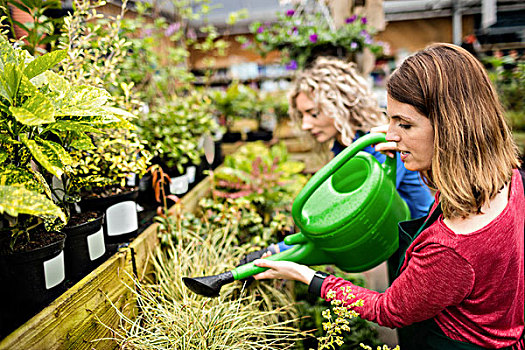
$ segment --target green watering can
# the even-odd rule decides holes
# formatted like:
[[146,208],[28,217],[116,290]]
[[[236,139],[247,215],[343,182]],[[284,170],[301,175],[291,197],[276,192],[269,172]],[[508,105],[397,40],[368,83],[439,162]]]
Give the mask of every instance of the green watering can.
[[[396,191],[396,158],[386,157],[385,164],[380,164],[370,153],[358,152],[369,145],[385,142],[385,134],[376,133],[363,136],[354,142],[315,174],[301,191],[293,203],[292,214],[295,223],[302,232],[285,237],[284,243],[294,246],[282,252],[269,256],[268,260],[291,261],[306,265],[318,265],[333,264],[347,272],[362,272],[378,265],[389,258],[398,249],[398,234],[397,223],[410,219],[410,213],[407,205]],[[209,297],[219,296],[220,288],[224,285],[268,270],[250,263],[218,275],[191,278],[187,277],[183,278],[185,285],[194,292]]]

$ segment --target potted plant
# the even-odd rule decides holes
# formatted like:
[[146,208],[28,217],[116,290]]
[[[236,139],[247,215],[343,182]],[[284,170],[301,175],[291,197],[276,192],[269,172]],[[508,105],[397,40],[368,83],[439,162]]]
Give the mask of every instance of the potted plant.
[[65,203],[71,203],[74,196],[66,192],[58,193],[50,179],[64,179],[75,165],[75,161],[61,142],[68,139],[64,144],[81,149],[86,147],[86,132],[97,131],[90,123],[95,116],[104,116],[98,120],[108,120],[107,116],[112,115],[115,121],[114,112],[104,107],[105,91],[88,86],[73,87],[57,74],[48,70],[66,57],[66,51],[56,51],[34,59],[26,50],[14,49],[4,36],[0,36],[0,62],[2,71],[0,77],[0,100],[3,107],[0,111],[0,171],[2,182],[0,201],[0,211],[5,215],[2,222],[1,269],[0,278],[11,287],[3,290],[11,296],[6,300],[14,300],[23,303],[24,309],[16,312],[14,318],[20,320],[36,310],[61,292],[65,278],[64,255],[63,249],[66,236],[58,231],[66,222],[71,208]]
[[374,53],[379,54],[382,50],[380,43],[375,43],[372,38],[374,31],[367,23],[366,17],[352,16],[346,19],[345,24],[339,28],[335,27],[328,8],[324,5],[316,2],[316,6],[321,8],[312,8],[297,3],[294,8],[278,15],[277,21],[269,25],[259,22],[253,22],[249,28],[255,39],[250,43],[246,37],[240,38],[241,42],[247,47],[254,48],[263,56],[274,50],[280,50],[282,61],[289,70],[303,69],[318,56],[332,56],[347,58],[368,48]]
[[122,129],[109,129],[106,135],[92,135],[94,147],[91,149],[83,150],[77,155],[78,164],[73,170],[73,175],[74,186],[80,189],[81,197],[79,204],[82,212],[99,210],[104,212],[106,217],[103,223],[104,238],[107,250],[110,254],[116,251],[119,245],[126,243],[138,233],[139,225],[136,202],[138,195],[138,188],[136,179],[142,177],[145,173],[151,157],[144,147],[144,143],[140,141],[135,133]]
[[110,254],[116,251],[119,244],[127,242],[138,233],[138,218],[135,200],[137,196],[136,179],[145,173],[150,157],[149,153],[144,149],[144,145],[133,131],[135,127],[131,122],[137,117],[129,111],[137,112],[140,104],[134,92],[133,84],[120,80],[120,66],[125,59],[130,42],[122,37],[122,20],[125,8],[124,2],[120,14],[113,17],[101,15],[96,8],[105,5],[105,1],[84,2],[74,1],[74,13],[66,19],[59,47],[66,49],[70,58],[61,65],[61,71],[68,80],[77,84],[87,84],[100,87],[113,93],[106,98],[107,108],[119,114],[120,120],[116,123],[107,123],[101,120],[96,126],[105,133],[91,133],[87,139],[92,147],[79,150],[73,155],[78,165],[72,169],[71,185],[80,193],[81,200],[79,204],[82,212],[99,210],[105,213],[103,228],[106,251]]
[[149,114],[139,120],[140,134],[143,140],[147,140],[150,152],[155,156],[157,162],[163,166],[164,170],[171,178],[170,187],[170,193],[177,195],[185,194],[191,186],[200,180],[202,172],[200,167],[204,153],[202,145],[203,134],[217,132],[219,127],[211,112],[211,100],[203,93],[198,91],[184,97],[174,96],[170,100],[163,103],[158,103]]
[[[217,90],[211,92],[211,97],[213,101],[213,107],[221,125],[225,126],[227,131],[223,136],[222,141],[229,143],[236,142],[242,139],[242,133],[258,129],[259,106],[257,94],[254,90],[244,85],[234,82],[224,91]],[[245,127],[235,127],[235,123],[242,119],[247,119],[255,121],[256,127],[249,126],[245,131]]]

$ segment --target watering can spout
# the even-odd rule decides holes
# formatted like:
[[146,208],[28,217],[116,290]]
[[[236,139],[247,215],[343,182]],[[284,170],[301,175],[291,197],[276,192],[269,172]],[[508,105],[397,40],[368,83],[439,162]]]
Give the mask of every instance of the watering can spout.
[[233,282],[235,280],[232,272],[228,271],[217,275],[189,278],[191,277],[184,277],[183,280],[184,284],[193,292],[207,297],[218,297],[221,289],[223,285]]

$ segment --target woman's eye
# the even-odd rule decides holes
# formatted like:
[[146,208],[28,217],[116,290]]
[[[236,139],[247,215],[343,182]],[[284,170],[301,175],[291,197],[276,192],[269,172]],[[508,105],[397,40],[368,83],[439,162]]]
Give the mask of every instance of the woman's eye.
[[319,113],[311,113],[311,117],[313,118],[317,118],[318,114]]
[[410,129],[411,127],[411,125],[409,124],[403,124],[401,123],[397,125],[400,125],[398,126],[404,129]]

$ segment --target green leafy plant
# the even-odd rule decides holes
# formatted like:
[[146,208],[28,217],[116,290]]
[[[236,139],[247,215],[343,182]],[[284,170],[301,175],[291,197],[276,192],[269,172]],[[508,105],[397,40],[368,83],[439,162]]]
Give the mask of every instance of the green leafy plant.
[[189,95],[182,97],[175,96],[165,103],[156,106],[151,113],[138,121],[141,138],[148,142],[149,151],[161,161],[168,168],[175,168],[182,174],[185,166],[191,164],[197,165],[201,163],[201,158],[204,154],[204,148],[198,146],[201,142],[203,135],[209,132],[213,133],[220,129],[211,112],[211,100],[202,92],[195,91]]
[[218,117],[222,125],[224,125],[228,128],[230,128],[235,120],[244,119],[258,119],[264,107],[264,104],[256,91],[248,86],[234,82],[225,90],[215,90],[210,92],[213,102],[213,106]]
[[[88,86],[75,86],[50,69],[66,57],[66,51],[56,51],[34,58],[26,51],[21,49],[14,49],[4,36],[0,36],[0,143],[2,147],[0,153],[0,168],[3,187],[14,187],[10,193],[9,188],[4,188],[0,210],[10,216],[11,231],[15,237],[36,227],[43,219],[48,229],[60,227],[54,224],[54,218],[60,219],[62,226],[68,219],[62,208],[69,215],[69,204],[76,200],[75,192],[69,180],[77,161],[70,154],[71,149],[84,150],[92,147],[88,133],[100,131],[95,127],[102,123],[118,122],[120,111],[106,105],[108,94],[105,90]],[[59,190],[52,182],[52,176],[62,182],[65,187]],[[14,220],[19,214],[26,214],[32,217]],[[58,201],[62,209],[53,204],[53,200]]]
[[[55,18],[48,15],[50,11],[61,9],[61,1],[57,0],[50,0],[46,1],[40,0],[5,0],[0,3],[5,12],[6,10],[6,21],[12,37],[16,37],[15,32],[15,26],[26,33],[23,41],[20,41],[20,45],[32,55],[43,54],[56,48],[57,40],[60,35],[60,31],[63,24],[63,17]],[[10,7],[18,9],[29,16],[31,22],[23,23],[14,19],[11,15]]]
[[216,198],[244,198],[255,204],[263,217],[269,217],[276,208],[283,209],[290,205],[297,194],[306,182],[306,177],[300,173],[305,168],[303,163],[289,160],[287,150],[283,142],[269,148],[261,142],[254,142],[245,145],[238,150],[234,156],[227,156],[222,167],[214,173],[215,193]]
[[[209,0],[198,0],[190,2],[186,0],[174,0],[169,2],[169,6],[173,8],[176,15],[171,21],[162,16],[161,3],[152,6],[144,2],[136,2],[135,8],[138,15],[133,18],[126,18],[123,22],[123,31],[130,39],[131,46],[122,67],[121,81],[127,83],[131,80],[139,92],[141,99],[149,105],[171,99],[173,95],[183,95],[188,91],[192,90],[195,77],[187,63],[191,50],[205,52],[214,52],[214,57],[223,56],[228,45],[227,41],[221,38],[214,26],[207,24],[199,28],[198,32],[190,26],[190,22],[198,20],[202,18],[212,11]],[[213,65],[213,60],[208,60],[207,66]]]
[[269,25],[259,22],[252,23],[250,30],[254,37],[254,41],[250,44],[246,38],[240,40],[248,47],[255,48],[263,57],[273,50],[279,50],[282,55],[282,60],[290,70],[304,67],[308,60],[320,53],[347,57],[348,55],[360,52],[365,48],[369,48],[374,53],[379,54],[382,50],[382,46],[371,39],[375,31],[368,25],[366,17],[353,16],[346,19],[346,23],[339,28],[336,28],[326,6],[322,7],[325,11],[318,11],[299,4],[284,13],[280,13],[276,22]]
[[504,56],[500,57],[490,56],[484,59],[485,63],[490,65],[489,76],[495,85],[502,103],[506,110],[507,116],[514,130],[525,132],[525,100],[523,97],[525,94],[525,62],[517,60],[511,56]]
[[108,101],[121,116],[119,123],[103,123],[98,126],[105,131],[105,135],[95,134],[89,135],[94,147],[81,150],[74,155],[79,164],[74,169],[75,186],[86,196],[91,194],[106,195],[121,191],[126,184],[128,178],[145,175],[151,156],[145,147],[145,142],[141,141],[134,131],[135,127],[133,122],[141,104],[138,100],[132,85],[122,82],[120,67],[123,63],[130,45],[129,41],[123,37],[121,24],[127,2],[123,2],[120,14],[114,17],[101,15],[96,10],[105,4],[104,0],[93,2],[74,1],[74,13],[66,17],[60,45],[68,51],[69,59],[61,68],[67,78],[72,82],[102,87],[113,93],[108,96]]

